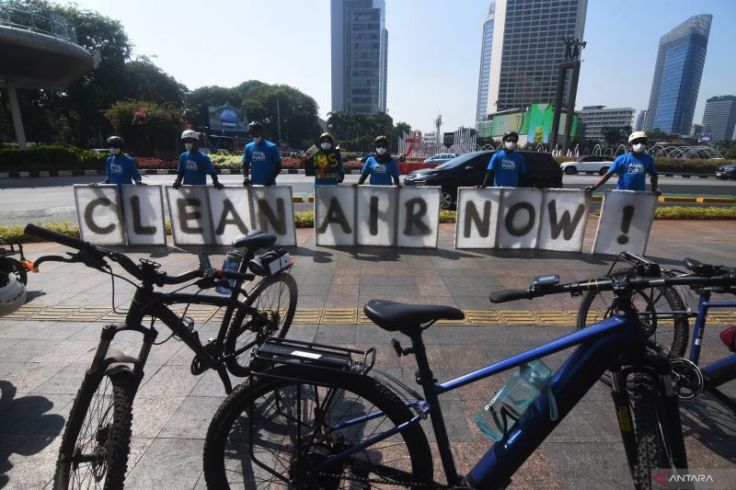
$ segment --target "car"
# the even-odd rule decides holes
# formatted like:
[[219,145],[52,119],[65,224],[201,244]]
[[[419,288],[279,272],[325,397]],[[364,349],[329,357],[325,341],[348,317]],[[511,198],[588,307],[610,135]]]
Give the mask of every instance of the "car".
[[719,178],[724,180],[731,179],[736,179],[736,163],[720,166],[716,169],[715,176]]
[[[403,181],[404,186],[441,186],[440,205],[441,209],[453,209],[456,203],[458,187],[472,187],[481,185],[484,179],[487,167],[494,151],[478,151],[461,155],[433,168],[417,170],[406,175]],[[520,176],[519,187],[556,188],[562,188],[562,171],[550,153],[519,151],[526,163],[528,172]]]
[[458,154],[454,153],[441,153],[433,156],[427,159],[425,159],[423,163],[427,164],[427,163],[431,164],[432,163],[441,164],[446,162],[458,156]]
[[605,174],[614,161],[614,157],[604,156],[586,156],[577,161],[571,162],[565,162],[560,165],[562,171],[566,174],[586,173],[591,172],[601,175]]

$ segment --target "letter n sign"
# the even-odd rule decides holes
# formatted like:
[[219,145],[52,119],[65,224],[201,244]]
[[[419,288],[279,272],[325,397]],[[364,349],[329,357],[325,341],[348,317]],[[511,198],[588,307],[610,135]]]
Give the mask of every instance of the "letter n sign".
[[498,217],[502,190],[498,188],[479,189],[469,188],[458,188],[457,213],[455,236],[455,247],[461,249],[486,248],[494,248],[496,243]]
[[120,209],[120,201],[116,185],[104,185],[93,187],[85,185],[75,185],[74,190],[80,233],[82,240],[101,245],[125,245],[125,238]]

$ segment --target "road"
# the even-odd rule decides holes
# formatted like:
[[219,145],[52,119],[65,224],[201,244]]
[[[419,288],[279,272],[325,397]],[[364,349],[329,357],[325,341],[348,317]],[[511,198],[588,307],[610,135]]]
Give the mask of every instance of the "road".
[[[39,178],[0,179],[0,224],[8,225],[44,221],[67,221],[76,222],[76,218],[72,185],[99,182],[102,177],[50,177]],[[718,195],[736,195],[736,182],[711,179],[672,177],[660,177],[660,188],[667,194]],[[278,184],[291,186],[295,195],[313,193],[312,178],[301,175],[283,175],[278,178]],[[581,188],[597,181],[598,176],[573,175],[563,177],[563,183],[565,188]],[[150,175],[144,177],[144,181],[150,184],[164,185],[173,182],[173,175]],[[236,185],[242,184],[242,178],[238,175],[222,175],[219,180],[225,184]],[[312,204],[295,204],[295,210],[312,209]],[[357,182],[359,175],[347,175],[345,181],[349,183]],[[615,187],[615,180],[613,184],[607,184],[602,188],[606,189]]]

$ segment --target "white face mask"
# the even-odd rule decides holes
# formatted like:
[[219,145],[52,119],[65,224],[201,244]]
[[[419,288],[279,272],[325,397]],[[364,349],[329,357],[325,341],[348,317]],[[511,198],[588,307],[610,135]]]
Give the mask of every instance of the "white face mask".
[[386,148],[378,147],[380,148],[376,148],[376,153],[379,155],[384,155],[386,152]]
[[504,147],[509,150],[514,150],[517,146],[517,144],[515,142],[511,141],[507,141],[505,142],[504,143]]
[[636,153],[640,153],[644,151],[646,146],[644,143],[639,143],[632,145],[632,150]]
[[253,137],[253,142],[257,144],[261,142],[263,138],[261,137]]
[[112,148],[111,147],[110,152],[112,155],[116,155],[120,154],[121,150],[118,148]]
[[324,142],[320,145],[323,150],[327,150],[331,149],[332,145],[332,144],[328,142]]
[[193,146],[193,143],[185,143],[184,146],[187,151],[188,151],[192,150]]

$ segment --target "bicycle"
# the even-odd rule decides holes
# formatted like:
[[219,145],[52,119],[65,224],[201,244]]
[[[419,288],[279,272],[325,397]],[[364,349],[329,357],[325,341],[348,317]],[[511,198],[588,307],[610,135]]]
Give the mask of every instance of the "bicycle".
[[[653,348],[660,349],[673,358],[674,368],[676,376],[675,385],[681,400],[693,399],[703,391],[708,391],[736,413],[736,402],[717,388],[736,378],[736,354],[731,354],[702,368],[698,366],[708,312],[713,308],[736,308],[736,301],[711,301],[712,293],[727,293],[736,294],[736,288],[732,286],[696,286],[690,286],[698,295],[698,305],[695,311],[688,307],[684,295],[675,288],[656,287],[652,297],[668,296],[667,307],[652,300],[642,320],[649,323],[649,332],[653,333]],[[705,264],[690,258],[684,259],[684,265],[691,273],[687,273],[677,270],[665,270],[653,261],[632,254],[624,253],[619,258],[630,264],[630,269],[619,272],[625,274],[632,272],[638,273],[644,268],[668,277],[711,276],[733,273],[736,269],[717,265]],[[665,342],[664,347],[655,334],[660,331],[660,322],[662,318],[674,320],[675,343]],[[588,310],[584,307],[591,302],[590,298],[595,294],[588,292],[580,306],[578,328],[584,328],[588,322]],[[689,354],[686,358],[690,318],[695,318]],[[733,346],[727,345],[729,349],[733,350]]]
[[[0,274],[15,274],[18,279],[25,285],[27,284],[27,280],[28,262],[24,254],[22,245],[20,243],[16,244],[7,241],[0,235],[0,245],[8,245],[10,248],[0,247]],[[14,255],[18,255],[20,260],[13,257]]]
[[[79,263],[109,274],[113,281],[113,307],[114,303],[114,278],[123,278],[137,287],[124,324],[103,326],[98,347],[73,404],[62,439],[54,480],[54,488],[61,489],[84,484],[110,489],[123,487],[131,435],[132,403],[143,375],[148,355],[159,333],[153,326],[158,319],[173,332],[164,342],[176,335],[195,353],[190,369],[193,375],[203,374],[208,368],[216,371],[227,394],[233,390],[228,371],[237,377],[249,372],[250,350],[270,336],[286,336],[295,312],[297,296],[296,282],[288,273],[293,260],[284,269],[261,278],[249,292],[243,289],[243,284],[256,278],[248,269],[264,274],[264,254],[256,258],[255,251],[273,246],[276,239],[274,235],[260,232],[252,233],[235,241],[233,247],[246,250],[245,258],[237,271],[212,270],[206,254],[200,254],[200,267],[176,276],[171,276],[160,270],[160,264],[143,258],[137,264],[125,254],[100,247],[32,225],[26,225],[26,233],[65,245],[78,251],[65,256],[43,256],[34,262],[35,270],[43,263],[51,261]],[[191,319],[185,316],[180,317],[168,307],[175,303],[216,305],[227,308],[217,338],[202,343]],[[131,356],[109,347],[115,336],[124,330],[142,333],[143,340],[137,356]],[[220,285],[231,288],[230,296],[181,293],[176,291],[194,285],[204,290]],[[265,305],[258,301],[274,288],[288,292],[288,304]],[[127,273],[139,281],[139,285],[114,272],[107,261],[115,262]],[[172,292],[158,292],[155,286],[187,284]],[[237,342],[246,331],[253,334],[243,346]],[[145,317],[151,317],[151,324],[147,327],[143,324]],[[245,301],[238,300],[244,294]]]
[[[735,276],[674,278],[616,277],[606,280],[559,284],[559,276],[539,276],[528,289],[496,292],[489,297],[493,303],[566,292],[573,294],[599,289],[615,291],[616,314],[591,327],[577,331],[440,384],[433,377],[421,333],[437,321],[463,319],[463,312],[452,307],[431,305],[406,305],[385,301],[370,301],[364,308],[365,314],[382,329],[408,335],[412,345],[404,349],[396,339],[391,340],[398,356],[414,355],[418,366],[417,377],[423,396],[392,376],[373,368],[376,350],[360,351],[281,339],[269,340],[255,350],[251,376],[228,396],[214,416],[207,433],[203,457],[205,478],[209,488],[225,489],[235,485],[250,488],[338,488],[342,483],[369,488],[380,486],[422,488],[493,488],[506,486],[515,472],[608,369],[613,373],[612,394],[627,459],[636,488],[651,488],[653,468],[669,468],[673,473],[688,468],[676,395],[673,391],[669,358],[647,348],[647,339],[631,300],[633,292],[657,285],[734,283]],[[466,477],[458,476],[438,397],[442,394],[573,346],[578,346],[554,374],[548,387],[501,439],[486,452]],[[420,422],[429,415],[446,483],[434,481],[429,443]],[[628,377],[633,379],[633,393],[625,389]],[[550,412],[556,406],[556,418]]]

